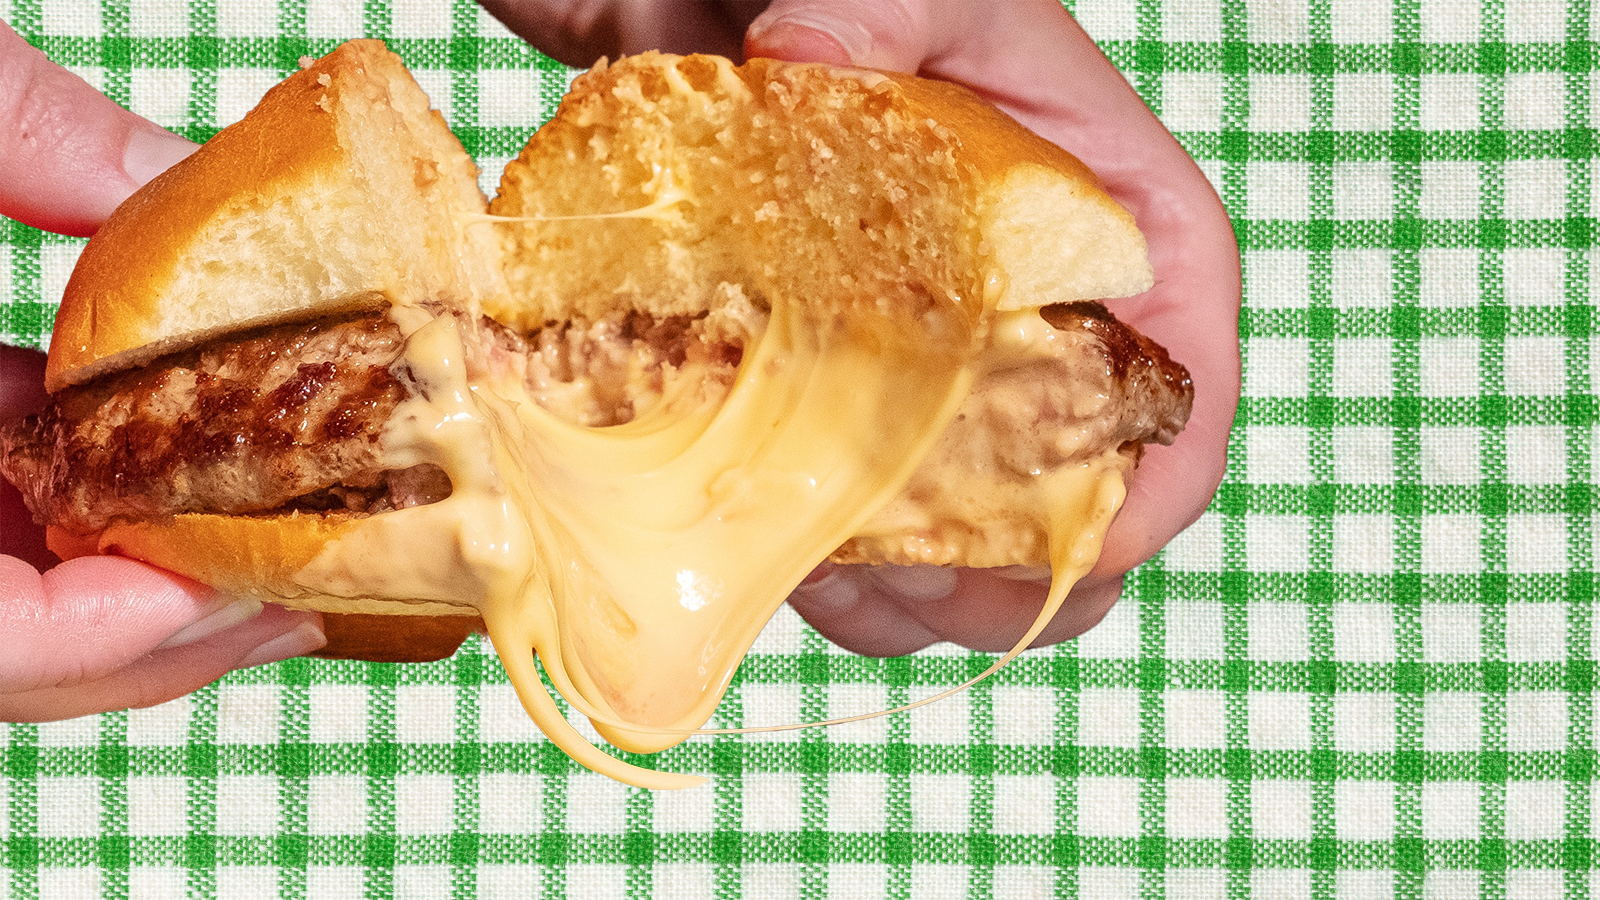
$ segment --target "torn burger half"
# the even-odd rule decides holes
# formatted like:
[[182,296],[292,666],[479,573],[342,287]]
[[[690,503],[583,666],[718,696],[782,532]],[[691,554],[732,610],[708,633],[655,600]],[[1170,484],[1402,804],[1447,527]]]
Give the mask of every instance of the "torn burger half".
[[[46,378],[54,404],[3,431],[3,462],[62,556],[109,552],[145,560],[241,595],[326,612],[459,624],[444,652],[480,617],[530,715],[579,762],[637,784],[680,787],[692,778],[635,768],[591,746],[563,719],[532,664],[536,653],[557,689],[617,747],[646,752],[674,745],[708,719],[757,632],[798,582],[821,561],[1054,568],[1053,605],[1093,563],[1144,441],[1170,442],[1186,421],[1192,395],[1186,372],[1097,301],[1147,290],[1152,278],[1138,229],[1076,160],[957,86],[862,70],[648,53],[589,71],[504,174],[497,200],[486,206],[472,163],[395,56],[373,42],[352,42],[289,77],[250,114],[126,202],[86,248],[57,317]],[[380,634],[350,652],[397,659]]]

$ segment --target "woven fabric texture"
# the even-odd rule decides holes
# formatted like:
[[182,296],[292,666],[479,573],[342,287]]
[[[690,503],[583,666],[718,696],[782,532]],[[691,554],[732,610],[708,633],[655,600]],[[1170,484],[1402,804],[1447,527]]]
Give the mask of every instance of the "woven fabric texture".
[[[908,713],[824,731],[697,740],[663,755],[661,766],[713,775],[709,786],[679,794],[636,791],[578,769],[527,723],[489,647],[473,640],[449,662],[408,667],[299,660],[252,669],[161,707],[42,725],[0,724],[0,898],[284,897],[979,898],[1555,898],[1599,893],[1595,710],[1596,338],[1596,129],[1600,115],[1600,13],[1582,0],[1078,0],[1074,11],[1211,177],[1233,216],[1243,252],[1245,385],[1225,483],[1203,519],[1129,579],[1124,600],[1085,638],[1027,655],[966,694]],[[383,36],[406,59],[486,173],[485,187],[564,92],[572,72],[540,58],[465,0],[0,0],[0,18],[123,104],[196,140],[238,117],[298,59],[355,36]],[[942,646],[902,659],[861,659],[833,648],[785,610],[762,637],[717,718],[729,725],[806,720],[892,707],[958,684],[991,658]],[[41,344],[80,244],[0,220],[0,341]]]

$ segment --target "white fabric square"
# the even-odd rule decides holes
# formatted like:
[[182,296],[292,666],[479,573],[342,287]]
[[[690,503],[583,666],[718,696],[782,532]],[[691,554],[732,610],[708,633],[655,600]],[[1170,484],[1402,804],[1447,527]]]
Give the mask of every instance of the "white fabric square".
[[1332,205],[1335,218],[1351,220],[1390,219],[1393,213],[1393,164],[1386,161],[1364,161],[1360,162],[1335,162],[1332,169]]
[[[850,898],[848,900],[868,900],[887,896],[887,866],[880,864],[830,863],[827,870],[828,897]],[[613,896],[623,896],[619,893]]]
[[278,34],[277,15],[278,10],[275,4],[258,0],[216,0],[216,29],[219,37],[230,38],[274,37]]
[[394,894],[395,900],[432,900],[450,895],[451,871],[447,865],[409,865],[401,864],[394,867],[393,874]]
[[1118,868],[1111,866],[1085,866],[1078,870],[1078,896],[1084,900],[1137,900],[1139,893],[1139,870]]
[[[237,900],[277,900],[281,897],[278,888],[276,867],[220,865],[215,872],[217,896]],[[397,890],[396,897],[401,896]]]
[[96,746],[100,739],[100,717],[92,715],[40,723],[35,726],[38,746],[45,748],[91,748]]
[[570,775],[568,785],[568,801],[565,807],[568,830],[575,833],[606,834],[620,834],[625,830],[628,787],[607,777],[586,773]]
[[1557,514],[1518,514],[1508,516],[1506,527],[1507,540],[1506,557],[1507,571],[1516,574],[1562,573],[1567,567],[1566,541],[1567,537],[1565,516]]
[[1053,743],[1056,708],[1055,692],[1051,688],[1032,685],[999,685],[993,689],[993,730],[995,743],[1003,744],[1046,745]]
[[1340,869],[1335,874],[1335,896],[1341,900],[1387,900],[1394,897],[1394,872],[1386,870],[1366,869]]
[[626,896],[626,889],[628,868],[620,864],[601,864],[582,863],[568,865],[566,869],[566,896],[577,898],[609,898]]
[[1332,254],[1331,283],[1333,305],[1342,308],[1364,308],[1389,306],[1392,300],[1392,253],[1387,250],[1353,249],[1335,249]]
[[1332,95],[1332,128],[1339,131],[1386,131],[1393,127],[1392,100],[1393,77],[1385,73],[1341,73],[1333,74]]
[[1504,194],[1503,213],[1505,218],[1514,220],[1559,219],[1566,214],[1566,162],[1561,159],[1532,159],[1528,160],[1507,160],[1504,165]]
[[1309,781],[1269,779],[1260,779],[1251,784],[1252,829],[1255,837],[1267,839],[1308,840],[1312,837],[1311,788]]
[[802,619],[789,605],[783,604],[759,634],[751,649],[752,654],[793,655],[800,653],[804,648],[805,625]]
[[82,248],[79,244],[58,245],[54,244],[46,244],[39,248],[40,280],[40,289],[41,297],[48,302],[58,302],[76,264]]
[[446,834],[454,828],[453,778],[449,775],[433,774],[397,774],[395,778],[395,825],[397,834],[413,835]]
[[1505,897],[1509,900],[1545,900],[1549,898],[1566,896],[1562,871],[1555,869],[1512,869],[1506,872],[1505,885]]
[[1077,801],[1078,832],[1083,835],[1102,837],[1137,837],[1139,833],[1138,790],[1140,782],[1137,778],[1109,776],[1080,776]]
[[1167,128],[1175,132],[1215,132],[1221,129],[1224,109],[1223,81],[1219,72],[1167,72],[1162,75],[1162,119]]
[[1171,839],[1223,839],[1229,836],[1227,814],[1227,781],[1220,778],[1199,778],[1173,777],[1166,780],[1166,834]]
[[430,107],[444,116],[447,122],[454,122],[453,111],[453,76],[450,70],[415,67],[410,70],[413,77],[430,100]]
[[1432,752],[1477,752],[1480,748],[1482,725],[1481,698],[1476,693],[1458,692],[1430,692],[1423,697],[1423,720],[1422,745],[1424,750]]
[[540,865],[530,864],[479,864],[475,873],[479,897],[485,900],[500,900],[504,898],[517,898],[521,900],[535,900],[542,896],[542,878]]
[[652,875],[654,896],[665,898],[699,898],[716,896],[714,868],[709,863],[657,863],[653,868]]
[[1052,867],[1019,865],[996,865],[992,876],[993,898],[1044,898],[1054,896],[1055,871]]
[[1311,122],[1311,86],[1309,74],[1254,73],[1249,78],[1249,129],[1260,132],[1287,132],[1308,130]]
[[1480,391],[1479,368],[1479,340],[1475,337],[1455,337],[1433,338],[1426,337],[1421,340],[1419,348],[1419,388],[1422,395],[1428,397],[1461,397],[1476,396]]
[[1479,873],[1468,870],[1434,870],[1424,874],[1423,895],[1428,900],[1479,900]]
[[40,27],[46,35],[63,35],[71,37],[101,37],[104,32],[100,5],[89,0],[61,0],[61,2],[44,3],[40,11]]
[[1308,269],[1308,253],[1300,250],[1249,250],[1244,253],[1242,263],[1245,301],[1251,308],[1306,308],[1309,304]]
[[1167,746],[1174,748],[1223,749],[1226,743],[1226,696],[1221,690],[1195,689],[1173,689],[1167,691],[1164,698],[1164,718]]
[[[841,718],[881,711],[889,707],[887,688],[884,684],[861,683],[830,686],[825,716],[830,719]],[[842,743],[884,743],[888,738],[890,717],[877,717],[832,727],[829,732],[830,741]]]
[[[1223,527],[1222,517],[1217,513],[1207,512],[1174,538],[1164,550],[1162,558],[1167,568],[1174,571],[1220,571],[1224,562]],[[1168,647],[1170,653],[1175,643],[1169,634]]]
[[509,684],[482,684],[479,689],[478,706],[478,738],[485,743],[523,743],[542,739],[542,735],[534,725]]
[[[1378,602],[1335,602],[1331,609],[1331,623],[1334,659],[1339,662],[1362,663],[1390,663],[1396,660],[1395,632],[1397,625],[1391,604]],[[1339,519],[1356,517],[1336,517],[1336,542]],[[1382,518],[1386,528],[1391,520]]]
[[[136,865],[130,867],[128,877],[128,900],[169,900],[187,895],[185,870],[174,866],[144,866]],[[317,893],[310,896],[338,900],[338,895]],[[8,897],[3,888],[0,888],[0,897]],[[0,875],[0,885],[5,877]],[[91,893],[83,896],[96,896]]]
[[478,122],[485,127],[526,127],[544,118],[539,89],[539,74],[535,69],[485,69],[477,74],[479,97]]
[[[914,709],[907,714],[910,740],[918,744],[964,744],[971,740],[970,711],[971,702],[969,693],[963,693]],[[946,687],[938,685],[914,685],[906,693],[912,702],[944,691]]]
[[1049,835],[1055,833],[1055,809],[1057,789],[1056,779],[1049,775],[999,775],[994,777],[993,820],[992,830],[997,833],[1011,834]]
[[802,895],[802,885],[799,866],[790,864],[746,863],[742,866],[741,877],[742,896],[772,900],[798,900]]
[[1260,661],[1303,661],[1309,659],[1309,631],[1306,605],[1300,603],[1273,601],[1250,601],[1247,606],[1248,644],[1250,659]]
[[414,38],[449,38],[451,34],[451,5],[438,3],[431,0],[392,0],[392,29],[395,37]]
[[1480,87],[1478,75],[1469,73],[1439,73],[1422,75],[1419,79],[1419,122],[1421,129],[1429,131],[1471,131],[1480,128],[1481,108],[1479,94]]
[[215,124],[221,127],[238,121],[257,104],[266,91],[280,81],[278,73],[271,69],[224,68],[218,71],[216,78]]
[[1166,607],[1166,652],[1169,657],[1177,659],[1222,659],[1225,653],[1224,614],[1222,603],[1215,601],[1180,600],[1169,602]]
[[1309,545],[1309,520],[1304,516],[1272,516],[1246,515],[1247,567],[1253,570],[1267,572],[1271,571],[1304,572],[1308,569]]
[[1472,484],[1480,481],[1480,462],[1479,435],[1476,429],[1464,427],[1435,427],[1425,426],[1420,429],[1420,463],[1422,482],[1427,485]]
[[1565,785],[1558,781],[1510,781],[1506,783],[1505,806],[1505,834],[1509,840],[1560,840],[1564,835]]
[[1395,344],[1385,338],[1343,338],[1333,341],[1333,397],[1386,397],[1394,393],[1394,367],[1390,358]]
[[1079,724],[1078,744],[1088,746],[1107,746],[1138,747],[1140,733],[1139,710],[1139,691],[1134,688],[1084,688],[1080,695],[1078,720]]
[[802,814],[805,792],[800,774],[784,772],[750,772],[743,776],[743,794],[740,806],[743,815],[742,828],[748,832],[796,831],[803,826]]
[[715,826],[716,814],[716,788],[714,783],[709,782],[698,787],[688,789],[656,792],[654,796],[653,820],[655,831],[666,833],[710,832]]
[[1125,599],[1113,605],[1099,624],[1074,641],[1079,657],[1105,659],[1132,659],[1140,656],[1140,611],[1137,603],[1130,603]]
[[1519,306],[1561,306],[1564,301],[1564,278],[1565,256],[1563,249],[1552,247],[1508,248],[1503,253],[1503,291],[1508,304]]
[[915,772],[910,775],[910,790],[909,803],[913,830],[921,832],[966,832],[971,826],[971,782],[964,774],[923,773]]
[[1365,753],[1389,753],[1395,749],[1396,711],[1394,694],[1387,692],[1337,692],[1332,701],[1334,727],[1333,740],[1335,748],[1342,752]]
[[[131,0],[128,7],[130,36],[140,38],[178,37],[188,34],[189,4],[184,0]],[[99,20],[97,16],[84,20],[98,26]],[[43,9],[63,8],[48,3]],[[357,32],[346,30],[345,35]]]
[[280,689],[277,685],[267,684],[225,685],[217,688],[217,714],[216,739],[219,744],[252,744],[256,745],[277,743],[279,735],[279,723]]
[[93,777],[67,776],[39,776],[36,789],[37,835],[43,838],[89,838],[98,837],[101,805],[99,778]]
[[1506,696],[1506,747],[1513,752],[1563,751],[1567,746],[1568,720],[1566,695],[1558,691],[1511,691]]
[[[1476,603],[1432,602],[1424,601],[1421,606],[1420,623],[1424,663],[1477,663],[1481,657],[1482,611]],[[1476,541],[1477,531],[1475,522],[1469,533],[1471,541]]]
[[1431,840],[1475,840],[1479,838],[1480,802],[1480,786],[1474,782],[1426,782],[1421,787],[1421,828],[1423,838]]
[[1507,476],[1509,483],[1526,485],[1559,484],[1566,482],[1566,437],[1564,428],[1557,426],[1511,426],[1506,429]]
[[1309,39],[1309,9],[1305,0],[1246,0],[1246,20],[1248,24],[1248,39],[1255,43],[1303,43]]
[[1254,483],[1274,483],[1307,484],[1311,481],[1308,435],[1306,429],[1297,427],[1253,425],[1246,432],[1247,478]]
[[1559,129],[1564,127],[1565,91],[1562,72],[1518,72],[1505,75],[1505,99],[1504,114],[1506,128],[1518,130],[1538,130]]
[[1166,900],[1223,900],[1227,895],[1227,878],[1224,870],[1203,868],[1169,868],[1166,873]]
[[130,74],[129,95],[130,109],[164,127],[175,128],[187,124],[192,76],[188,70],[157,68],[134,68]]
[[1331,7],[1331,33],[1333,41],[1340,44],[1372,44],[1387,43],[1394,40],[1393,11],[1390,0],[1333,0]]
[[313,684],[308,688],[309,706],[309,737],[313,743],[365,743],[367,739],[367,691],[363,686],[339,684]]
[[887,777],[882,773],[862,772],[858,773],[834,773],[829,775],[828,796],[828,830],[836,832],[876,831],[882,828],[886,820]]
[[350,835],[363,833],[367,823],[367,783],[364,777],[353,775],[314,775],[309,778],[307,797],[307,825],[309,833],[315,835]]
[[544,828],[543,805],[543,776],[537,774],[484,772],[479,775],[479,827],[485,834],[536,834]]
[[127,825],[130,836],[147,837],[183,835],[187,833],[187,780],[180,776],[131,776],[127,782]]
[[1433,43],[1460,43],[1475,42],[1480,39],[1480,11],[1478,5],[1461,3],[1456,0],[1425,0],[1420,4],[1422,41]]
[[1506,0],[1504,16],[1506,40],[1511,43],[1556,42],[1564,40],[1566,21],[1566,7],[1562,0]]
[[1109,0],[1086,5],[1073,11],[1079,23],[1097,42],[1117,40],[1135,40],[1139,35],[1137,12],[1137,3],[1133,0]]
[[1423,306],[1433,308],[1456,308],[1476,305],[1479,298],[1479,254],[1477,250],[1465,248],[1423,248],[1418,255],[1420,273],[1419,300]]
[[1474,219],[1480,214],[1481,186],[1480,164],[1474,161],[1448,160],[1426,160],[1419,164],[1421,183],[1418,198],[1418,212],[1424,219]]
[[1335,837],[1343,841],[1389,841],[1395,836],[1395,784],[1385,781],[1362,781],[1341,779],[1334,784]]
[[312,865],[307,867],[306,882],[306,896],[324,900],[361,900],[366,896],[364,870],[355,866],[324,866]]
[[41,866],[38,874],[37,895],[41,900],[83,900],[87,898],[103,896],[101,869],[89,867],[61,867]]
[[1311,746],[1311,731],[1310,698],[1307,694],[1269,691],[1251,691],[1248,698],[1249,708],[1248,737],[1250,748],[1258,750],[1309,750]]
[[276,775],[219,775],[216,780],[216,832],[220,835],[264,837],[273,835],[279,827],[279,784]]
[[1251,892],[1249,896],[1263,900],[1288,900],[1288,898],[1306,898],[1311,896],[1311,872],[1306,869],[1291,869],[1259,868],[1251,871]]
[[1508,394],[1546,396],[1564,394],[1564,339],[1557,337],[1533,336],[1506,337],[1504,347],[1505,385]]
[[1335,426],[1331,433],[1332,462],[1335,482],[1351,484],[1387,484],[1394,482],[1394,468],[1393,455],[1394,435],[1389,428],[1363,426],[1351,427]]
[[455,738],[455,690],[451,685],[433,684],[408,684],[397,687],[395,702],[396,737],[403,743],[452,743]]
[[306,30],[308,38],[341,39],[363,32],[363,3],[359,0],[306,0]]
[[1308,392],[1309,342],[1304,338],[1268,337],[1249,338],[1245,344],[1246,363],[1244,367],[1245,378],[1244,391],[1247,397],[1306,397]]
[[1214,42],[1222,40],[1222,16],[1220,0],[1172,0],[1161,5],[1163,24],[1162,40],[1167,41]]
[[1246,214],[1249,219],[1270,219],[1305,220],[1309,212],[1309,165],[1304,163],[1287,162],[1251,161],[1246,164],[1247,194]]
[[1332,556],[1333,570],[1337,572],[1365,574],[1387,573],[1393,570],[1393,520],[1385,515],[1334,515],[1332,526],[1333,551]]

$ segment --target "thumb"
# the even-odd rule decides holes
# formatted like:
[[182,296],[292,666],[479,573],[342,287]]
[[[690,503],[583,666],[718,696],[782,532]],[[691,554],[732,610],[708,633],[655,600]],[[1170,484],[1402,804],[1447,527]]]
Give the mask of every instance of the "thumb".
[[889,0],[877,3],[862,3],[857,0],[776,0],[751,24],[746,34],[745,57],[767,57],[791,61],[851,65],[915,73],[930,54],[933,25],[923,0]]
[[81,236],[92,234],[111,211],[139,186],[194,150],[195,145],[118,106],[77,76],[54,63],[0,21],[0,156],[7,164],[0,168],[0,214],[49,231]]

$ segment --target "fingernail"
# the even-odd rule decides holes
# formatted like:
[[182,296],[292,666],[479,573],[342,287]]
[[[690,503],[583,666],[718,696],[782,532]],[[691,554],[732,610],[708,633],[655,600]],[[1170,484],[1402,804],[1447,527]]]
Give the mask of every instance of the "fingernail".
[[169,649],[197,642],[225,629],[232,627],[253,618],[262,612],[263,606],[260,601],[246,598],[228,598],[214,601],[202,617],[190,623],[161,642],[155,649]]
[[125,150],[123,164],[125,173],[137,184],[143,185],[195,151],[197,145],[164,129],[153,125],[147,128],[135,128],[130,132]]
[[[752,23],[750,37],[768,46],[781,45],[803,50],[801,55],[810,60],[840,65],[862,65],[869,57],[873,43],[870,32],[859,22],[837,19],[820,13],[816,10],[803,8],[782,14],[769,20],[762,16]],[[834,45],[838,55],[827,52],[827,48],[819,45],[818,37]]]
[[910,599],[921,600],[943,599],[951,594],[956,588],[958,577],[954,569],[930,565],[904,566],[890,566],[877,566],[871,570],[873,577],[891,591]]
[[841,608],[853,604],[859,599],[860,589],[855,583],[838,571],[832,571],[817,581],[801,584],[792,591],[794,597],[807,604],[818,607]]
[[306,655],[326,645],[327,640],[322,630],[315,623],[307,621],[292,630],[259,646],[240,660],[234,667],[242,669]]

